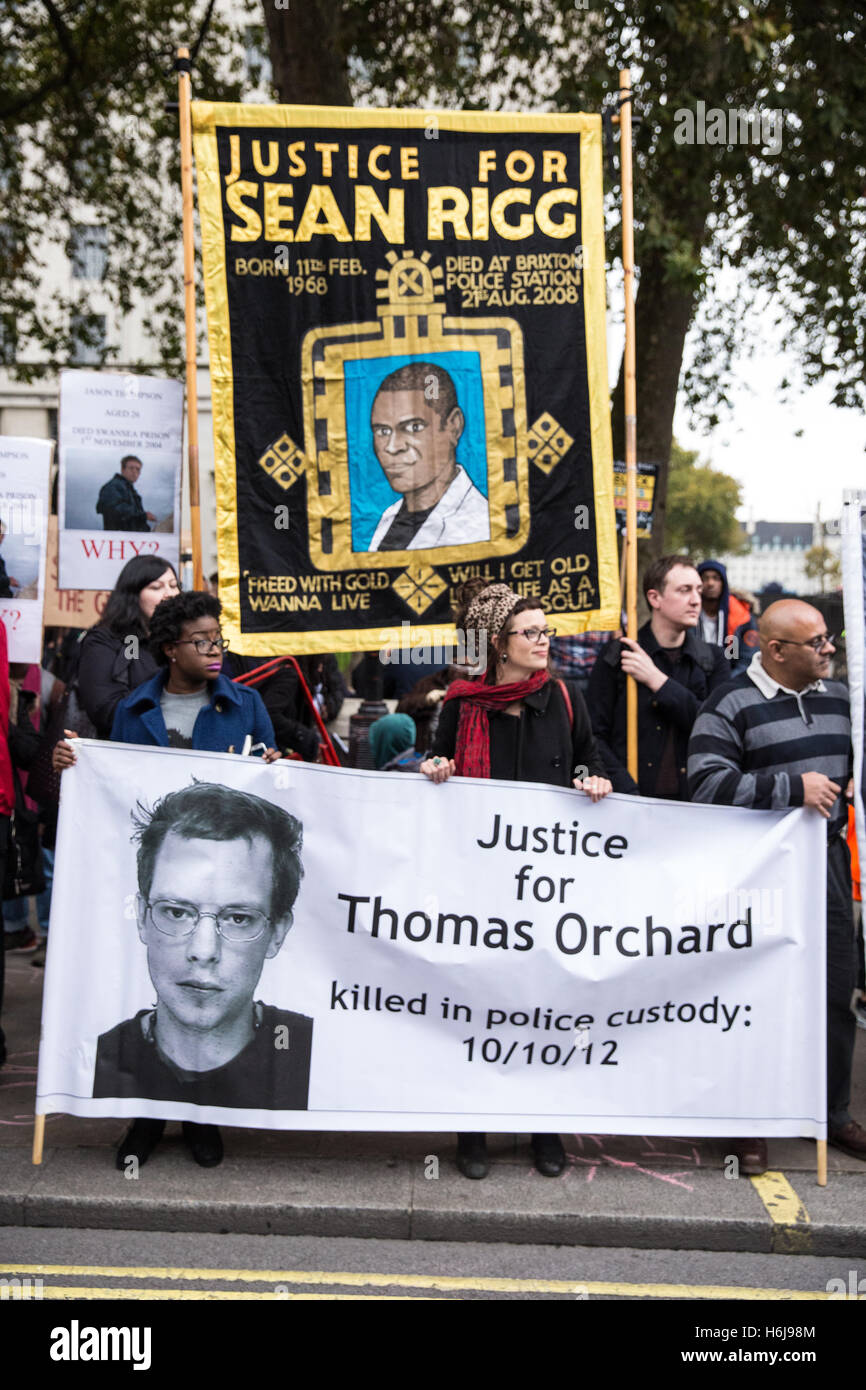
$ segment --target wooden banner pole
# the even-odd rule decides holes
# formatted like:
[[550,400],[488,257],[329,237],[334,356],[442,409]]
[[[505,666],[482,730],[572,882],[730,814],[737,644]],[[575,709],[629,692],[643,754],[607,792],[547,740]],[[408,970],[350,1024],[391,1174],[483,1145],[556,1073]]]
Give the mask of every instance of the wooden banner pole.
[[[620,111],[620,156],[622,215],[622,253],[624,276],[625,322],[625,366],[624,389],[625,417],[626,508],[626,636],[637,639],[637,534],[636,382],[632,144],[632,118],[630,69],[619,71]],[[637,684],[631,676],[627,681],[627,769],[636,782],[638,777],[637,714]]]
[[35,1117],[32,1152],[32,1164],[39,1166],[42,1162],[45,1127],[45,1114],[36,1114]]
[[186,357],[187,435],[188,477],[193,565],[193,587],[197,590],[204,588],[201,540],[198,413],[197,402],[197,370],[193,182],[192,169],[191,84],[189,49],[184,46],[177,49],[183,228],[184,295]]
[[828,1156],[827,1145],[827,1139],[816,1140],[817,1148],[817,1185],[824,1187],[827,1185],[827,1160]]

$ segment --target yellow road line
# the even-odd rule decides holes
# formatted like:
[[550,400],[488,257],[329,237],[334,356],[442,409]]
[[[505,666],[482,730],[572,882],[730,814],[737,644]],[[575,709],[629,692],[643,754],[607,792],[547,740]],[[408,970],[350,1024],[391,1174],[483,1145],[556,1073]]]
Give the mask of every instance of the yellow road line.
[[45,1286],[37,1299],[34,1290],[27,1291],[23,1296],[34,1301],[89,1300],[182,1301],[252,1301],[256,1300],[273,1301],[436,1301],[434,1297],[429,1298],[400,1295],[302,1293],[282,1294],[269,1291],[265,1292],[217,1290],[183,1290],[110,1287],[100,1288],[77,1286]]
[[[555,1294],[649,1298],[670,1298],[803,1301],[829,1299],[828,1292],[734,1286],[692,1285],[496,1278],[492,1277],[389,1274],[366,1272],[291,1271],[50,1265],[8,1265],[0,1265],[0,1275],[35,1275],[47,1280],[51,1275],[187,1281],[212,1281],[242,1283],[320,1285],[349,1287],[429,1289],[454,1292],[464,1291]],[[195,1298],[201,1296],[222,1296],[220,1291],[172,1290],[142,1291],[140,1297]],[[64,1296],[78,1296],[73,1286]],[[50,1296],[50,1285],[46,1285],[42,1296]],[[118,1296],[136,1297],[133,1290]],[[109,1288],[104,1296],[116,1296]]]
[[774,1253],[810,1253],[812,1246],[810,1217],[806,1208],[786,1176],[781,1171],[768,1171],[762,1175],[750,1178],[773,1223],[772,1248]]

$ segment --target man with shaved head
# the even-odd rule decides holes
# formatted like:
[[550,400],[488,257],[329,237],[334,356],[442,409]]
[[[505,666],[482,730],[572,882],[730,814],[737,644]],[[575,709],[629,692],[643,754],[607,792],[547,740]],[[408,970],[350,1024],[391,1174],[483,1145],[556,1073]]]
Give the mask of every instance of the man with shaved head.
[[[845,838],[848,816],[845,795],[852,769],[851,728],[847,688],[827,678],[835,644],[818,609],[795,598],[774,602],[759,620],[760,652],[755,654],[747,670],[714,692],[700,711],[689,745],[688,774],[692,800],[760,809],[809,808],[827,821],[827,1082],[829,1142],[854,1157],[866,1160],[866,1132],[849,1114],[851,1074],[856,1024],[850,1005],[857,975],[849,856]],[[758,1173],[768,1165],[765,1140],[744,1141],[745,1160],[740,1171]]]

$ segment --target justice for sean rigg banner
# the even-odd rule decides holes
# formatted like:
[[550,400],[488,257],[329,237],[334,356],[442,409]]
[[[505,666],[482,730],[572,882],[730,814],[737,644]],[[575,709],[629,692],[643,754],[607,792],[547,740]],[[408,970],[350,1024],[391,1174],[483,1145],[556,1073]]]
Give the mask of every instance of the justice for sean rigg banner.
[[823,900],[822,821],[810,811],[766,812],[610,797],[594,807],[580,792],[462,778],[438,787],[420,777],[83,742],[77,767],[64,773],[36,1106],[88,1116],[151,1116],[286,1129],[558,1131],[736,1136],[825,1135]]
[[600,117],[278,107],[194,103],[193,114],[213,397],[221,596],[225,631],[235,649],[252,654],[351,650],[400,642],[409,623],[415,642],[451,640],[454,586],[477,573],[539,599],[563,634],[617,625],[619,612],[606,351]]

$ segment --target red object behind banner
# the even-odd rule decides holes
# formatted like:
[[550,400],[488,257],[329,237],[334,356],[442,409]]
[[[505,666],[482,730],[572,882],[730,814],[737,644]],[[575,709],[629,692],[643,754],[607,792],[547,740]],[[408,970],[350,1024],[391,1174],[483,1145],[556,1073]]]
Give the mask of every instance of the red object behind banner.
[[[332,766],[342,766],[339,757],[321,716],[313,696],[295,657],[287,655],[273,659],[234,679],[237,684],[249,687],[254,687],[287,665],[292,666],[298,677],[304,696],[308,703],[320,735],[320,749],[322,762]],[[300,754],[290,755],[300,760]]]

